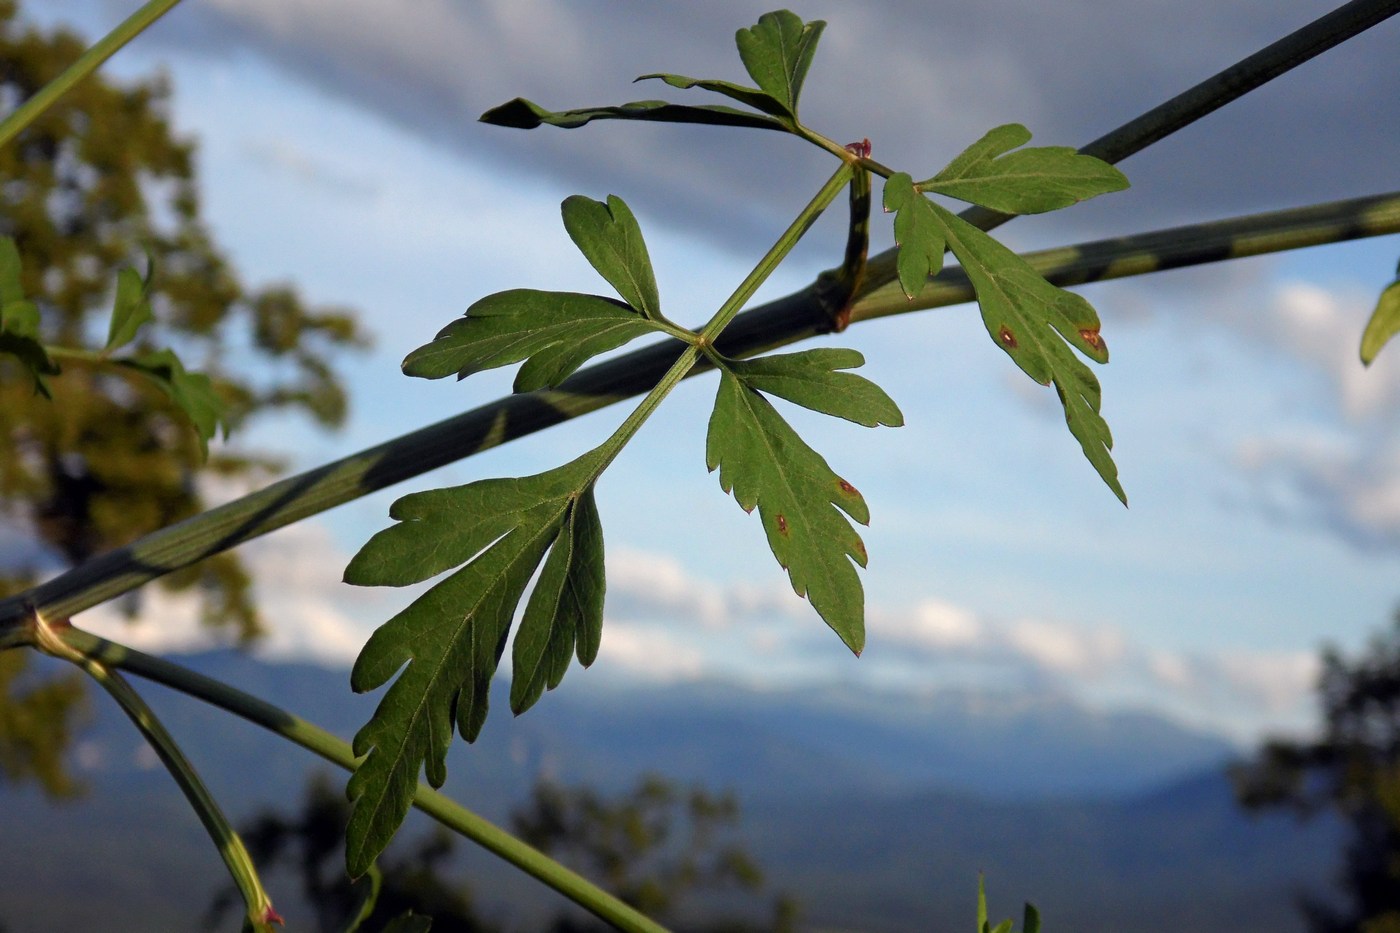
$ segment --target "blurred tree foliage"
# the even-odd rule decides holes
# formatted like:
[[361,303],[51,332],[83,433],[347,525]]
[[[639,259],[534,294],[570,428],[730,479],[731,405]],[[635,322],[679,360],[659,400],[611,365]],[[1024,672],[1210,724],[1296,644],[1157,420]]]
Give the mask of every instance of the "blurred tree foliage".
[[[200,219],[193,143],[176,135],[167,116],[171,88],[162,77],[125,85],[97,75],[80,84],[0,152],[0,236],[14,237],[23,260],[25,294],[39,305],[44,342],[75,348],[101,347],[118,267],[131,264],[144,273],[147,254],[155,261],[153,338],[174,347],[188,366],[208,373],[229,405],[231,425],[276,410],[300,409],[323,425],[337,425],[345,414],[345,393],[330,364],[336,351],[364,343],[353,317],[345,310],[309,308],[290,286],[252,290],[242,283]],[[206,502],[197,478],[202,468],[233,481],[274,465],[266,459],[220,451],[203,464],[197,439],[177,409],[154,387],[108,368],[65,361],[63,374],[51,380],[53,401],[34,395],[32,382],[9,357],[0,359],[0,527],[26,544],[0,555],[0,596],[20,591],[44,571],[70,565],[203,510]],[[33,775],[54,791],[66,786],[52,756],[19,765],[26,749],[53,748],[82,692],[52,687],[16,693],[18,661],[6,657],[0,685],[0,759],[5,776]],[[0,0],[0,110],[10,111],[55,77],[87,48],[83,40],[69,31],[42,32],[21,22],[15,0]],[[162,580],[163,586],[199,592],[203,622],[231,626],[246,640],[259,630],[249,576],[237,556],[223,553]],[[42,718],[21,708],[46,703]]]
[[1324,651],[1318,691],[1324,722],[1321,736],[1312,741],[1270,740],[1253,759],[1232,769],[1239,802],[1249,809],[1286,807],[1306,816],[1329,810],[1340,816],[1349,831],[1340,881],[1346,905],[1304,894],[1298,903],[1314,933],[1400,933],[1400,617],[1399,613],[1390,629],[1373,639],[1365,653],[1350,661],[1331,648]]
[[[586,787],[573,788],[546,781],[537,784],[528,803],[512,815],[515,832],[544,852],[565,861],[630,904],[676,929],[698,933],[789,933],[796,920],[796,907],[788,897],[775,900],[773,923],[717,918],[700,908],[681,918],[677,909],[688,895],[704,895],[735,888],[751,894],[762,887],[762,873],[752,857],[734,843],[721,844],[721,837],[738,829],[739,807],[731,795],[715,795],[698,786],[684,790],[664,778],[649,775],[628,793],[607,798]],[[301,813],[290,818],[272,810],[256,818],[240,831],[253,859],[264,872],[287,866],[299,873],[302,895],[316,912],[316,928],[326,933],[343,930],[359,905],[362,885],[352,885],[344,869],[344,834],[350,808],[342,789],[322,774],[309,782]],[[428,836],[397,846],[378,862],[384,880],[373,912],[359,929],[374,933],[409,910],[432,918],[432,933],[491,933],[499,929],[522,929],[520,923],[501,923],[482,916],[468,884],[450,876],[450,857],[459,839],[437,826]],[[557,917],[548,928],[555,933],[592,933],[609,929],[594,919],[572,913]],[[231,886],[214,900],[208,919],[210,927],[240,898]]]
[[[754,892],[763,886],[763,872],[740,845],[723,841],[739,824],[739,806],[732,794],[715,795],[698,786],[686,790],[657,775],[645,776],[629,794],[609,800],[587,787],[570,788],[545,780],[536,785],[529,803],[512,814],[512,829],[523,840],[601,884],[605,889],[645,914],[676,929],[720,933],[766,930],[782,933],[795,927],[796,904],[784,895],[774,899],[772,923],[761,925],[743,919],[699,919],[682,911],[687,895],[720,893],[727,889]],[[607,929],[595,920],[568,914],[555,920],[552,933],[590,933]]]

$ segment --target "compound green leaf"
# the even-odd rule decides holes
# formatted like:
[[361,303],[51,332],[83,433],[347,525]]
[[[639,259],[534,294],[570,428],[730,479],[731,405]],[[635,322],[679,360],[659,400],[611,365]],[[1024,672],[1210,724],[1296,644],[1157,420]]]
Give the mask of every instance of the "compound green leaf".
[[935,204],[935,212],[944,226],[948,244],[966,272],[977,295],[985,327],[992,338],[1031,378],[1044,385],[1054,383],[1065,410],[1068,427],[1103,480],[1126,505],[1126,496],[1117,478],[1117,469],[1110,455],[1112,440],[1108,426],[1100,414],[1100,386],[1094,374],[1073,352],[1072,347],[1099,363],[1108,362],[1108,350],[1100,334],[1099,317],[1086,299],[1051,285],[1017,255],[984,232]]
[[733,126],[786,131],[788,127],[771,117],[719,105],[687,106],[656,100],[637,101],[615,106],[573,109],[559,112],[550,111],[524,98],[517,98],[485,112],[479,119],[488,124],[530,130],[544,124],[565,128],[577,128],[595,120],[610,119]]
[[1007,124],[991,130],[932,178],[918,183],[916,187],[921,191],[938,193],[1007,213],[1032,214],[1059,209],[1101,194],[1126,189],[1129,185],[1125,176],[1110,164],[1067,147],[1034,147],[1011,152],[1031,139],[1031,133],[1021,124]]
[[117,360],[119,364],[142,372],[170,397],[195,427],[203,454],[207,458],[209,441],[221,427],[227,435],[226,405],[215,389],[212,381],[206,374],[187,371],[174,352],[168,348],[133,358]]
[[[596,450],[560,468],[521,479],[494,479],[402,498],[391,512],[401,523],[374,536],[346,569],[347,583],[404,585],[425,577],[419,562],[428,553],[436,569],[467,561],[375,631],[362,650],[352,670],[351,685],[358,693],[375,689],[394,679],[369,722],[355,735],[354,753],[363,757],[346,789],[353,805],[347,836],[347,865],[352,875],[362,874],[389,842],[406,814],[421,770],[435,787],[446,780],[446,756],[454,727],[470,742],[477,737],[488,713],[489,686],[503,652],[512,618],[533,573],[562,534],[567,540],[559,558],[552,558],[544,582],[561,592],[586,590],[580,579],[602,566],[601,544],[590,492],[600,459]],[[399,546],[415,539],[427,539],[399,554]],[[562,561],[564,583],[554,583]],[[549,597],[541,597],[540,612],[547,608]]]
[[751,388],[780,397],[809,409],[842,418],[869,427],[880,425],[901,426],[904,419],[896,404],[879,386],[864,377],[842,371],[862,366],[865,358],[855,350],[835,348],[820,348],[785,354],[773,354],[746,361],[730,361],[729,368]]
[[149,285],[154,272],[153,259],[144,280],[133,268],[123,268],[118,272],[117,287],[105,351],[117,350],[131,342],[140,328],[153,317],[149,296]]
[[866,566],[865,545],[839,508],[862,525],[869,522],[868,508],[857,490],[831,470],[824,459],[804,442],[759,392],[747,386],[741,377],[725,369],[707,431],[707,468],[720,470],[720,484],[747,512],[757,506],[770,547],[799,596],[807,596],[819,614],[853,652],[859,655],[864,645],[863,588],[850,559]]
[[572,505],[529,599],[513,645],[513,672],[510,703],[513,712],[519,715],[535,703],[546,689],[554,689],[561,681],[575,652],[582,666],[589,667],[596,658],[601,639],[605,586],[602,530],[591,486]]
[[934,212],[934,205],[917,190],[909,173],[899,172],[891,175],[886,181],[883,198],[884,211],[895,213],[894,225],[895,239],[899,249],[896,259],[898,275],[902,290],[910,300],[923,288],[928,278],[937,274],[942,268],[946,245],[943,225]]
[[651,261],[638,223],[627,205],[618,197],[609,194],[606,203],[576,195],[565,199],[561,208],[565,228],[573,241],[590,263],[617,291],[624,301],[650,321],[660,316],[660,301]]
[[470,306],[465,316],[448,324],[432,342],[415,350],[404,360],[403,369],[406,375],[435,379],[455,374],[462,379],[470,374],[526,360],[513,385],[520,392],[556,385],[593,356],[615,348],[654,330],[654,326],[628,305],[612,299],[583,294],[517,289],[489,295]]
[[1360,356],[1362,363],[1369,366],[1383,348],[1400,330],[1400,277],[1383,290],[1363,333],[1360,346]]
[[759,88],[781,104],[792,118],[796,121],[799,95],[826,23],[819,20],[806,23],[787,9],[763,14],[752,28],[738,30],[735,41],[744,66]]

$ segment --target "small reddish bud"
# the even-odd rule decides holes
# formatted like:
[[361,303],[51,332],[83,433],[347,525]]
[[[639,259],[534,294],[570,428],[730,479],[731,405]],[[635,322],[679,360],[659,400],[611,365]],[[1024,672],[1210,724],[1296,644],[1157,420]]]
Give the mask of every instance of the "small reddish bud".
[[846,150],[859,158],[869,158],[872,151],[871,141],[867,138],[863,138],[861,141],[848,144],[844,147]]

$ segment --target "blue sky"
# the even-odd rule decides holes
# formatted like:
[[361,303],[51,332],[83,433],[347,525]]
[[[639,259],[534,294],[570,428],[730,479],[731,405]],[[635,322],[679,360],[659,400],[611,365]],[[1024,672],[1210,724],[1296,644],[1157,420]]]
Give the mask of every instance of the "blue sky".
[[[817,680],[928,690],[971,685],[1069,694],[1097,707],[1143,706],[1240,737],[1308,723],[1315,654],[1323,642],[1358,648],[1400,601],[1400,364],[1388,357],[1363,372],[1354,351],[1372,302],[1394,272],[1400,238],[1385,238],[1083,288],[1100,313],[1114,361],[1099,372],[1129,510],[1100,483],[1067,432],[1052,392],[1030,383],[989,341],[971,304],[869,323],[829,341],[865,353],[865,371],[900,402],[907,426],[873,431],[793,413],[793,423],[870,502],[867,653],[857,661],[789,589],[758,528],[704,471],[703,434],[714,383],[703,377],[681,387],[599,484],[611,579],[603,651],[589,678],[730,676],[763,683]],[[234,442],[282,452],[300,469],[355,450],[508,392],[509,373],[430,383],[400,376],[397,363],[480,296],[506,288],[606,289],[565,237],[557,212],[564,196],[618,194],[633,205],[648,239],[670,315],[702,322],[831,171],[820,154],[772,134],[613,124],[526,134],[473,123],[481,110],[519,94],[562,108],[662,95],[628,82],[652,70],[742,79],[731,36],[766,8],[746,1],[700,5],[202,0],[182,6],[108,65],[114,75],[172,74],[175,125],[197,138],[207,218],[250,281],[294,280],[314,301],[354,306],[375,338],[374,350],[345,362],[354,393],[348,428],[330,435],[291,417],[257,424]],[[1034,11],[1003,0],[987,3],[793,4],[804,17],[830,20],[804,96],[804,119],[837,138],[869,136],[881,161],[929,174],[993,124],[1023,121],[1042,143],[1079,145],[1331,8],[1300,0],[1265,5],[1145,2],[1105,14],[1096,3],[1062,3]],[[1032,248],[1400,188],[1392,129],[1400,113],[1392,21],[1122,165],[1135,188],[1050,217],[1020,220],[999,231],[1016,248]],[[626,413],[620,406],[441,470],[250,546],[274,629],[267,651],[347,662],[370,629],[407,602],[407,593],[353,590],[337,582],[348,556],[387,521],[388,503],[406,491],[551,468],[596,444]],[[799,289],[840,258],[840,225],[820,225],[759,298]],[[141,628],[112,630],[138,645],[196,645],[187,605],[162,597]],[[46,0],[36,15],[98,35],[130,6],[94,0]]]

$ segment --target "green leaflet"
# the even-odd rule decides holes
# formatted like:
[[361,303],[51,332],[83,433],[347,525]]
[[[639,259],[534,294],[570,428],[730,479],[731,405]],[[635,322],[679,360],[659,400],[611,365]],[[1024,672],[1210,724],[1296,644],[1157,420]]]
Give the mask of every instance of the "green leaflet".
[[611,284],[626,303],[650,321],[660,318],[660,301],[651,262],[639,225],[627,205],[618,197],[609,194],[606,203],[576,195],[565,199],[560,208],[565,228],[580,251],[600,275]]
[[747,512],[758,506],[768,542],[798,595],[807,596],[815,609],[851,650],[859,655],[864,645],[863,588],[850,559],[866,566],[865,545],[839,508],[860,523],[869,523],[868,508],[857,490],[831,470],[824,459],[798,436],[763,396],[727,367],[723,372],[708,430],[706,452],[708,469],[720,469],[720,484]]
[[716,79],[699,79],[673,73],[651,73],[637,77],[637,81],[657,79],[672,87],[680,89],[698,88],[720,94],[746,104],[763,113],[771,115],[779,128],[788,129],[794,119],[791,108],[783,101],[766,91]]
[[1363,333],[1360,346],[1360,359],[1368,367],[1382,349],[1400,330],[1400,267],[1397,267],[1397,279],[1383,290]]
[[789,115],[796,121],[799,94],[826,23],[819,20],[804,24],[800,17],[789,11],[781,10],[763,14],[755,26],[737,31],[736,43],[745,68],[759,87],[783,105]]
[[1126,495],[1117,477],[1117,469],[1110,456],[1113,441],[1107,424],[1100,414],[1100,386],[1092,371],[1073,353],[1072,346],[1099,363],[1107,363],[1109,353],[1100,333],[1099,317],[1086,299],[1048,283],[1015,253],[985,233],[935,203],[935,210],[943,225],[948,244],[968,275],[977,296],[985,326],[992,338],[1032,379],[1043,384],[1054,383],[1063,405],[1068,426],[1102,479],[1126,505]]
[[482,113],[479,121],[494,125],[530,130],[544,124],[565,128],[577,128],[595,120],[610,119],[733,126],[786,131],[787,127],[773,118],[721,105],[687,106],[656,100],[637,101],[616,106],[575,109],[557,112],[550,111],[524,98],[517,98]]
[[938,193],[1007,213],[1030,214],[1060,209],[1089,198],[1130,187],[1126,177],[1110,164],[1066,147],[1038,147],[1009,151],[1030,141],[1031,133],[1021,124],[1007,124],[992,129],[953,160],[934,177],[916,184],[918,190]]
[[904,172],[890,177],[885,188],[885,209],[895,211],[896,238],[899,242],[898,268],[902,289],[911,298],[940,267],[945,247],[951,249],[972,282],[989,335],[1032,379],[1044,385],[1054,384],[1064,407],[1069,428],[1102,479],[1126,505],[1126,498],[1110,454],[1113,438],[1100,412],[1100,385],[1091,370],[1070,350],[1071,346],[1098,363],[1107,363],[1108,353],[1096,312],[1085,298],[1051,285],[1022,259],[992,237],[920,194]]
[[[463,565],[379,628],[365,645],[352,671],[351,685],[358,693],[376,689],[398,675],[353,743],[356,756],[365,756],[346,788],[354,806],[347,834],[347,865],[352,876],[362,874],[389,842],[408,810],[419,773],[425,766],[429,782],[440,787],[446,778],[446,757],[454,726],[468,741],[475,740],[487,716],[489,690],[516,608],[533,573],[548,550],[551,554],[527,610],[534,645],[541,614],[555,612],[570,616],[582,661],[593,660],[602,613],[602,541],[591,489],[602,460],[601,447],[562,467],[522,479],[497,479],[407,496],[397,501],[391,513],[400,523],[373,536],[347,567],[345,582],[361,585],[405,585],[464,561]],[[516,673],[517,679],[555,685],[563,672],[551,649],[565,636],[550,632],[541,651],[550,661]]]
[[894,227],[895,240],[899,248],[896,259],[898,275],[902,290],[910,300],[924,287],[927,279],[941,271],[946,247],[943,226],[934,211],[934,205],[918,191],[908,173],[898,172],[888,178],[884,187],[883,204],[885,212],[895,212]]
[[746,361],[729,361],[728,368],[751,388],[780,397],[809,409],[871,427],[882,425],[896,427],[903,425],[903,416],[895,403],[879,386],[864,377],[841,371],[864,365],[864,357],[853,349],[821,348],[785,354],[773,354]]
[[595,269],[618,290],[626,303],[597,296],[520,288],[492,294],[474,303],[463,317],[448,324],[432,342],[409,353],[402,366],[406,375],[435,379],[456,373],[459,379],[480,371],[524,361],[513,384],[517,393],[556,386],[591,358],[662,327],[656,283],[642,233],[628,206],[619,198],[610,195],[606,203],[574,195],[563,202],[561,210],[567,232]]
[[405,375],[434,379],[454,374],[460,377],[525,360],[514,383],[515,391],[523,392],[556,385],[593,356],[615,348],[654,330],[654,326],[630,307],[615,300],[591,295],[523,289],[515,289],[486,296],[472,305],[464,317],[449,323],[432,342],[411,352],[402,364]]

